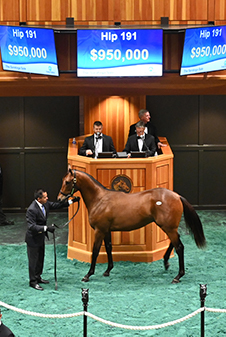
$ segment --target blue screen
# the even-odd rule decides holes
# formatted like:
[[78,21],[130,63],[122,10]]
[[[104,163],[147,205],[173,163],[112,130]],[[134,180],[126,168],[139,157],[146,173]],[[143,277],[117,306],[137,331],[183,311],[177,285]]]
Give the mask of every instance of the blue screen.
[[77,30],[77,77],[102,77],[125,76],[162,76],[163,48],[163,33],[162,29],[107,29],[103,30]]
[[216,27],[212,26],[210,27],[196,28],[186,29],[185,37],[180,75],[186,75],[207,72],[213,71],[222,70],[226,69],[226,26],[220,26]]
[[2,64],[4,70],[22,72],[55,76],[59,76],[55,46],[54,34],[53,30],[49,29],[5,26],[1,28],[0,32],[1,42],[0,40],[1,48]]

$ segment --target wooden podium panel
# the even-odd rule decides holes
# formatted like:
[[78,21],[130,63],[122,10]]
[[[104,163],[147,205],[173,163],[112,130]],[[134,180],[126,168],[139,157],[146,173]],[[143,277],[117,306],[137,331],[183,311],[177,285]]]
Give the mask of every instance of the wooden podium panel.
[[[103,185],[107,188],[112,188],[111,184],[115,178],[119,179],[124,178],[131,183],[131,189],[130,193],[133,193],[157,187],[164,187],[173,190],[173,155],[166,138],[160,137],[160,141],[168,145],[162,148],[162,154],[154,157],[134,159],[130,158],[94,159],[78,155],[78,146],[84,140],[84,136],[76,138],[76,145],[72,144],[72,139],[69,140],[68,158],[68,162],[73,168],[87,173],[91,175]],[[129,232],[112,232],[112,252],[114,261],[150,262],[161,259],[169,244],[169,240],[167,236],[154,222],[145,227]],[[88,219],[88,213],[85,205],[81,197],[81,204],[79,212],[69,225],[68,246],[68,258],[75,259],[86,262],[91,262],[93,242],[94,242],[94,230],[90,227]],[[102,245],[97,262],[102,263],[107,262],[107,255],[105,251],[105,247]],[[77,209],[77,204],[72,204],[69,208],[69,218],[71,218]],[[75,195],[81,195],[78,191]]]

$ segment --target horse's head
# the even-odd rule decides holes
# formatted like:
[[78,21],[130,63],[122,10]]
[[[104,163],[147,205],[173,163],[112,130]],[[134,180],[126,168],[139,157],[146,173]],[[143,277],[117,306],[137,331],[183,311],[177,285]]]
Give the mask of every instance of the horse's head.
[[76,171],[71,169],[69,166],[68,171],[62,180],[62,185],[59,193],[57,197],[58,202],[59,201],[62,201],[69,197],[71,197],[78,189],[76,186],[77,179],[76,178]]

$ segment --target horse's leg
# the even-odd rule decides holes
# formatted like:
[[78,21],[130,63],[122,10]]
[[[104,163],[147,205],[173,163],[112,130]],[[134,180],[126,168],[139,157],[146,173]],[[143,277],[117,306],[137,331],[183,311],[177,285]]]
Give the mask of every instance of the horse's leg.
[[172,230],[174,231],[166,232],[168,236],[171,241],[169,246],[164,256],[164,264],[166,269],[169,267],[168,260],[171,252],[173,248],[174,247],[178,256],[179,262],[179,272],[177,276],[173,279],[172,283],[178,283],[181,277],[184,276],[185,272],[184,263],[184,246],[180,239],[180,237],[177,231],[178,230]]
[[113,265],[112,250],[111,236],[111,232],[108,232],[105,237],[104,239],[105,245],[106,250],[108,258],[108,267],[106,271],[104,272],[103,276],[108,276],[110,275],[110,271],[113,269]]
[[168,269],[170,265],[168,261],[171,253],[173,249],[174,246],[173,245],[171,241],[170,244],[166,251],[164,255],[164,262],[165,270],[169,270]]
[[174,278],[172,282],[173,284],[178,283],[181,277],[184,276],[185,272],[184,265],[184,246],[181,241],[180,238],[178,244],[175,248],[177,254],[179,259],[179,271],[178,275]]
[[88,282],[89,281],[89,277],[94,274],[95,270],[96,262],[101,246],[103,238],[104,240],[104,235],[102,232],[96,231],[95,232],[95,239],[93,247],[92,258],[92,260],[90,268],[87,274],[83,277],[82,281],[84,282]]

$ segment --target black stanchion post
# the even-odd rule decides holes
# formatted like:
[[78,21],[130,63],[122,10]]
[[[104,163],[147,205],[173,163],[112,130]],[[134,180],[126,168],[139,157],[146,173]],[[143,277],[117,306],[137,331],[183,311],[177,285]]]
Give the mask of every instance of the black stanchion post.
[[[88,293],[89,289],[83,289],[82,287],[82,300],[83,304],[84,312],[87,312],[88,301],[89,299]],[[83,336],[86,337],[87,337],[87,317],[88,316],[84,315],[83,322]]]
[[[200,295],[201,307],[204,307],[205,301],[205,299],[207,295],[207,285],[205,284],[200,284]],[[205,312],[204,309],[201,313],[201,337],[204,337],[205,330],[204,313]]]

